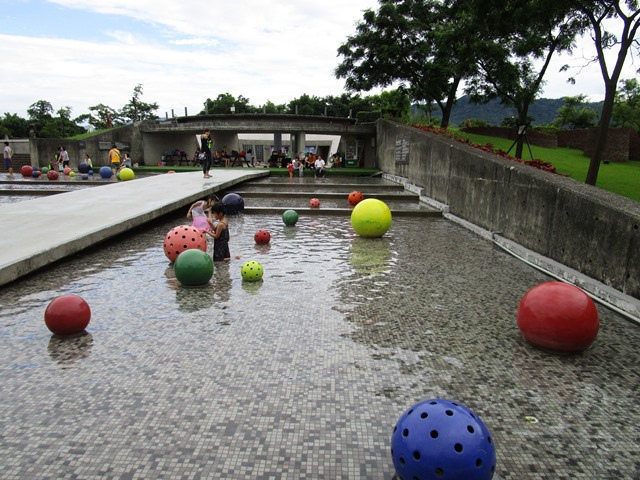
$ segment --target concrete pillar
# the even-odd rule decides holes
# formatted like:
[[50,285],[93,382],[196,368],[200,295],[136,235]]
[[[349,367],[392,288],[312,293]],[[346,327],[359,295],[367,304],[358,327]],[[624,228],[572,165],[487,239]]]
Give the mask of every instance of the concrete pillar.
[[301,131],[300,131],[296,133],[296,150],[293,151],[294,156],[301,153],[305,151],[306,145],[306,141],[305,132]]
[[276,132],[278,133],[274,133],[274,145],[275,151],[279,151],[282,145],[282,133]]

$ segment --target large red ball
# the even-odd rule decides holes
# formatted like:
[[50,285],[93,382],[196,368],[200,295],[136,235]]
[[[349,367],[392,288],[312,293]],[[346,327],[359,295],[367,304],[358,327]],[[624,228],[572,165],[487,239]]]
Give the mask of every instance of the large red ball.
[[589,347],[597,337],[599,326],[599,319],[597,309],[592,299],[581,289],[569,284],[558,282],[546,282],[531,288],[522,298],[519,304],[517,314],[517,323],[525,339],[531,344],[540,348],[565,353],[574,353],[582,351]]
[[320,206],[320,200],[317,198],[312,198],[310,201],[310,207],[313,208],[319,208]]
[[268,244],[270,241],[270,232],[266,230],[260,230],[255,233],[254,238],[256,244]]
[[83,332],[89,323],[91,316],[91,311],[89,306],[85,300],[77,295],[63,295],[56,298],[50,302],[45,311],[44,318],[47,328],[56,335],[65,336],[76,334]]
[[31,177],[33,172],[34,171],[32,166],[30,165],[23,165],[20,170],[20,174],[21,173],[23,177]]
[[53,170],[49,170],[47,173],[47,178],[50,180],[58,180],[59,176],[58,172],[57,172]]
[[203,231],[193,226],[182,225],[172,229],[166,234],[164,242],[164,253],[171,262],[175,262],[179,254],[188,249],[199,249],[205,252],[207,251],[207,243],[205,235]]
[[358,191],[354,191],[349,194],[348,199],[349,204],[353,206],[357,205],[358,203],[364,199],[364,195],[360,192]]

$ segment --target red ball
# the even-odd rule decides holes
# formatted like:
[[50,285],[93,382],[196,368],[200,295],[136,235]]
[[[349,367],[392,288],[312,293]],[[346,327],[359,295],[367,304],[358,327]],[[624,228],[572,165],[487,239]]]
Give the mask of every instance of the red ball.
[[182,225],[174,228],[166,234],[164,242],[164,253],[171,262],[175,262],[179,254],[188,249],[199,249],[205,252],[207,251],[207,243],[205,235],[203,231],[193,226]]
[[320,203],[319,199],[315,198],[312,198],[309,203],[311,208],[318,208],[320,207]]
[[33,167],[29,165],[23,165],[20,170],[20,174],[21,173],[23,177],[31,177],[33,172]]
[[518,306],[517,317],[518,326],[526,341],[539,348],[565,353],[573,353],[580,352],[588,348],[596,338],[599,330],[599,319],[597,309],[594,302],[584,291],[577,287],[569,284],[558,282],[546,282],[531,288],[522,298]]
[[50,302],[45,311],[44,318],[47,328],[56,335],[65,336],[76,334],[83,332],[89,323],[91,316],[91,311],[89,306],[85,300],[77,295],[63,295],[56,298]]
[[270,232],[266,230],[260,230],[255,233],[254,238],[256,244],[268,244],[270,241]]
[[357,205],[360,202],[364,199],[364,195],[360,192],[358,191],[354,191],[349,194],[348,199],[349,204],[353,206]]
[[57,172],[53,170],[49,170],[47,173],[47,178],[50,180],[58,180],[59,176],[58,172]]

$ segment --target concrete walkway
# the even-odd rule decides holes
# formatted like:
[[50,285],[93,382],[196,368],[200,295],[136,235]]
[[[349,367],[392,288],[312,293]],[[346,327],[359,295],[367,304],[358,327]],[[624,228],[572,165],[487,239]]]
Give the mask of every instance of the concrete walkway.
[[0,224],[4,233],[0,238],[0,285],[4,285],[58,260],[183,207],[210,194],[227,189],[243,181],[268,175],[268,172],[255,169],[239,170],[219,170],[212,171],[213,178],[204,179],[201,172],[159,175],[137,179],[133,181],[113,183],[96,188],[87,188],[57,195],[8,204],[0,204]]

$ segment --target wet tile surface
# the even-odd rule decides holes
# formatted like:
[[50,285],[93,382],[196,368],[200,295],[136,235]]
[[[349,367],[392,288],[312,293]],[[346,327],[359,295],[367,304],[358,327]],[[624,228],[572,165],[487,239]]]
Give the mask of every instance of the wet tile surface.
[[[302,217],[296,227],[285,227],[278,216],[240,216],[231,218],[231,253],[242,257],[217,266],[212,281],[205,287],[185,288],[178,284],[162,249],[164,233],[185,221],[180,216],[163,220],[3,288],[0,294],[0,461],[5,479],[80,478],[84,479],[279,478],[301,479],[370,478],[390,479],[395,475],[390,453],[390,435],[402,411],[424,398],[452,398],[475,411],[493,434],[497,450],[497,472],[501,479],[591,479],[640,477],[639,391],[640,329],[600,306],[601,329],[595,344],[581,355],[557,356],[533,349],[521,340],[515,319],[517,304],[526,290],[548,278],[466,231],[442,219],[395,219],[391,230],[382,239],[362,239],[354,235],[346,218]],[[85,336],[68,339],[53,338],[43,323],[44,309],[53,297],[68,293],[80,294],[92,307],[92,318]],[[262,283],[242,283],[240,270],[243,261],[257,260],[266,268]],[[260,228],[271,230],[271,245],[257,247],[252,236]]]

